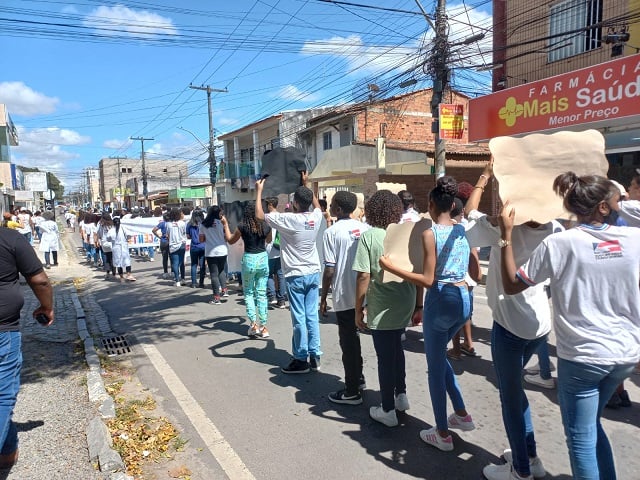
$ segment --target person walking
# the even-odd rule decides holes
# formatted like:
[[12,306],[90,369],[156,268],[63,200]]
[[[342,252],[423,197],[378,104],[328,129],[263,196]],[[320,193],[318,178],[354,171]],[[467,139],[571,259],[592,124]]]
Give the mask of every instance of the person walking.
[[381,405],[370,407],[369,414],[371,418],[389,427],[398,426],[397,411],[405,411],[410,408],[406,392],[405,354],[402,344],[402,335],[417,310],[421,313],[422,305],[417,305],[417,291],[414,285],[406,281],[385,283],[379,261],[384,252],[383,245],[387,227],[391,224],[398,223],[403,213],[402,203],[399,197],[388,190],[379,190],[369,199],[364,208],[367,221],[371,228],[360,235],[352,270],[356,272],[355,323],[360,330],[370,331],[377,357],[377,366],[381,400]]
[[39,251],[44,253],[45,263],[45,268],[49,269],[52,265],[51,261],[51,257],[53,257],[53,266],[58,266],[58,257],[59,235],[58,227],[54,220],[54,215],[52,211],[46,211],[42,214],[43,220],[40,224],[40,229],[42,236],[39,246]]
[[209,207],[206,217],[199,227],[199,239],[201,243],[204,242],[205,250],[205,258],[211,277],[211,281],[213,297],[208,303],[216,305],[221,304],[220,297],[228,297],[226,267],[227,263],[228,247],[225,239],[224,228],[221,219],[222,211],[218,205]]
[[[267,285],[267,294],[269,302],[277,308],[282,309],[286,308],[286,282],[282,268],[281,259],[281,253],[280,236],[276,229],[272,229],[272,241],[267,244],[267,250],[269,261],[269,277]],[[278,198],[274,196],[265,199],[265,203],[267,208],[267,212],[275,212],[278,204]]]
[[162,216],[162,220],[152,230],[152,234],[159,238],[160,242],[159,247],[162,257],[163,279],[170,279],[170,274],[168,273],[169,265],[169,242],[167,233],[168,213],[169,212],[165,212]]
[[[205,243],[200,241],[199,232],[201,223],[204,221],[204,215],[202,211],[198,209],[193,211],[189,222],[186,227],[186,232],[187,238],[191,241],[190,245],[191,279],[191,288],[195,288],[197,287],[204,288],[204,281],[206,274],[206,269],[204,260],[205,256]],[[196,282],[197,278],[198,268],[200,271],[200,276],[199,283]]]
[[110,274],[115,277],[115,273],[113,270],[113,247],[111,242],[107,237],[108,233],[114,226],[114,224],[110,214],[105,212],[101,217],[96,234],[98,249],[102,252],[103,264],[103,268],[105,272],[105,279],[109,280]]
[[[280,233],[281,256],[285,278],[287,285],[293,331],[292,340],[292,353],[293,357],[288,365],[282,367],[281,371],[286,374],[302,374],[320,370],[321,345],[318,312],[320,269],[316,240],[323,216],[316,194],[306,186],[308,179],[308,172],[301,172],[301,186],[295,190],[293,204],[294,212],[271,212],[264,214],[262,203],[262,195],[265,179],[257,180],[256,185],[256,219],[265,220],[269,226]],[[313,204],[313,212],[308,210]]]
[[[490,480],[517,478],[544,477],[546,473],[538,453],[529,402],[522,381],[522,368],[527,364],[534,353],[545,347],[551,327],[551,315],[545,285],[541,284],[523,293],[512,296],[505,295],[501,277],[501,253],[500,230],[497,217],[485,215],[477,210],[483,193],[493,174],[492,161],[486,165],[465,205],[470,222],[466,234],[471,247],[491,247],[490,259],[486,282],[486,296],[493,318],[491,334],[491,350],[500,398],[502,418],[510,447],[502,453],[508,463],[501,465],[487,465],[483,470],[484,476]],[[542,224],[530,221],[514,228],[513,239],[518,247],[515,253],[519,262],[524,262],[541,242],[556,231],[562,231],[563,227],[555,221]]]
[[327,297],[331,286],[333,309],[336,315],[338,327],[339,343],[341,348],[345,388],[329,394],[328,399],[333,403],[355,405],[363,403],[361,391],[364,380],[360,338],[356,324],[355,304],[356,300],[356,272],[352,269],[360,236],[369,229],[368,225],[350,217],[357,206],[357,198],[355,194],[345,191],[338,191],[333,195],[329,208],[331,216],[336,218],[336,222],[325,231],[323,236],[325,263],[325,268],[323,274],[320,307],[320,313],[324,316],[327,311]]
[[18,430],[12,418],[20,386],[20,377],[22,361],[20,322],[20,312],[24,303],[23,291],[18,276],[23,275],[40,304],[32,314],[42,325],[49,326],[54,322],[54,307],[53,288],[44,270],[41,262],[25,237],[15,230],[0,228],[0,299],[0,344],[2,348],[0,359],[0,469],[5,470],[9,469],[17,462],[19,454]]
[[171,269],[173,274],[176,287],[180,287],[185,278],[185,266],[184,261],[186,250],[186,226],[184,220],[184,214],[179,208],[173,207],[169,213],[169,221],[167,225],[167,234],[169,242],[169,253],[171,264]]
[[573,477],[577,480],[616,479],[612,448],[600,420],[603,409],[618,385],[629,377],[640,358],[640,232],[638,228],[618,227],[608,223],[611,212],[619,209],[620,192],[616,186],[606,178],[593,175],[578,177],[573,171],[556,176],[552,189],[563,198],[564,208],[577,218],[578,226],[544,239],[522,266],[517,268],[513,249],[515,209],[506,200],[499,218],[502,244],[502,282],[506,294],[513,295],[549,280],[558,358],[557,391]]
[[[466,239],[464,226],[453,222],[450,215],[458,189],[454,178],[446,176],[438,179],[434,188],[430,191],[428,211],[434,223],[431,228],[422,233],[422,243],[424,254],[423,273],[413,273],[395,266],[387,256],[380,257],[380,266],[385,270],[428,290],[425,299],[423,318],[423,332],[428,371],[428,384],[436,425],[420,432],[420,438],[426,443],[444,451],[450,451],[454,448],[449,429],[468,431],[475,429],[475,424],[466,409],[462,393],[446,354],[448,343],[470,316],[470,300],[468,286],[465,280],[472,257],[469,245]],[[453,405],[454,412],[447,417],[447,394]],[[479,273],[472,270],[469,275],[476,278]]]
[[117,215],[112,218],[114,226],[108,232],[106,237],[107,241],[111,243],[112,247],[112,261],[113,259],[112,270],[114,278],[117,270],[121,282],[126,281],[134,281],[136,280],[131,273],[131,263],[128,240],[128,236],[124,228],[120,222],[120,216]]
[[247,316],[249,320],[248,336],[266,338],[270,336],[267,327],[268,305],[266,292],[269,269],[265,243],[270,241],[271,228],[263,221],[257,220],[255,214],[255,204],[250,203],[244,208],[243,220],[231,235],[227,219],[223,216],[221,220],[224,228],[225,240],[232,245],[242,238],[244,245],[244,252],[241,263],[243,284],[243,292]]

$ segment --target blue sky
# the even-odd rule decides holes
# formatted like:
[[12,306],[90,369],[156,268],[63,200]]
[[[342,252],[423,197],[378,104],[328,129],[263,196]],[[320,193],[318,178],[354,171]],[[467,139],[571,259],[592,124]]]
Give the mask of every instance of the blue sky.
[[[202,166],[207,155],[202,145],[208,143],[207,93],[189,88],[190,83],[229,91],[212,95],[216,136],[285,110],[338,105],[365,99],[367,82],[381,85],[384,97],[432,85],[421,67],[433,34],[414,0],[363,0],[339,3],[319,0],[237,0],[233,2],[214,0],[95,1],[5,0],[0,4],[0,35],[3,45],[0,103],[5,103],[19,132],[20,146],[12,148],[13,163],[53,171],[70,190],[78,187],[83,168],[96,167],[102,157],[117,156],[140,157],[140,142],[132,142],[129,137],[155,138],[144,143],[148,158],[179,158],[188,163],[193,174],[206,174]],[[489,92],[489,73],[476,73],[470,66],[491,63],[491,0],[461,1],[448,3],[451,44],[483,31],[488,35],[480,43],[452,49],[453,85],[472,95]],[[409,77],[419,81],[409,89],[400,90],[396,85]],[[420,2],[428,14],[434,15],[434,0]],[[383,8],[359,8],[356,3]]]

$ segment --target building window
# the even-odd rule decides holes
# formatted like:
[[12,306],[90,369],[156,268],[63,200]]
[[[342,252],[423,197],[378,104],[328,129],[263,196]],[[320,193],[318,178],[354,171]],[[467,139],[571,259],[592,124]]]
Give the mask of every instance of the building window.
[[132,173],[132,168],[122,167],[121,170],[122,173]]
[[598,23],[602,22],[603,8],[603,0],[565,0],[550,8],[550,24],[549,33],[551,37],[547,46],[548,50],[548,61],[553,62],[589,51],[601,47],[602,30]]
[[328,150],[332,149],[332,132],[331,131],[323,133],[323,150]]

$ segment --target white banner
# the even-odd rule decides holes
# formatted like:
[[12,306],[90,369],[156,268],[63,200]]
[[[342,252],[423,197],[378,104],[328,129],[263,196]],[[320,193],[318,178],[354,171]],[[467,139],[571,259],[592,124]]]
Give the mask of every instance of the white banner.
[[47,181],[47,172],[28,172],[24,174],[24,180],[26,189],[31,190],[35,192],[43,192],[48,190]]
[[14,193],[15,201],[22,202],[33,202],[34,200],[34,195],[33,191],[29,190],[14,190]]

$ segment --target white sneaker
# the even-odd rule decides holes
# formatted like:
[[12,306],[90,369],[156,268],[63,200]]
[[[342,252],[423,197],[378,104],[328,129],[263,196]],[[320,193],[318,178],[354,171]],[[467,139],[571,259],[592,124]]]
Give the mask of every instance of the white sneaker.
[[[540,368],[539,364],[538,364],[533,365],[533,366],[525,368],[526,373],[529,374],[537,374],[540,372]],[[552,372],[556,370],[556,369],[555,365],[551,362],[550,363],[550,371]]]
[[453,413],[447,418],[448,424],[449,429],[458,429],[464,431],[471,431],[475,429],[475,424],[474,424],[471,416],[467,415],[466,417],[462,417],[454,413]]
[[396,396],[395,397],[395,409],[399,411],[405,411],[410,409],[410,405],[406,393],[401,393]]
[[445,438],[441,437],[437,430],[435,426],[430,429],[420,431],[420,438],[426,443],[439,449],[443,451],[452,451],[454,447],[451,435],[449,435]]
[[[539,457],[535,457],[533,458],[529,458],[530,470],[532,476],[537,479],[546,477],[546,471]],[[503,456],[505,460],[509,465],[513,465],[512,450],[510,449],[504,449]]]
[[393,427],[398,425],[398,422],[395,409],[388,412],[385,412],[382,406],[372,406],[369,411],[370,417],[375,420],[389,427]]
[[496,465],[488,465],[484,467],[483,472],[484,477],[488,480],[533,480],[533,476],[530,475],[525,477],[521,476],[513,470],[512,465],[508,464]]
[[548,379],[544,379],[538,374],[533,375],[524,375],[525,382],[547,389],[555,389],[555,380],[552,378]]
[[175,282],[175,286],[178,287],[182,286],[180,285],[182,284],[178,281],[179,282]]

